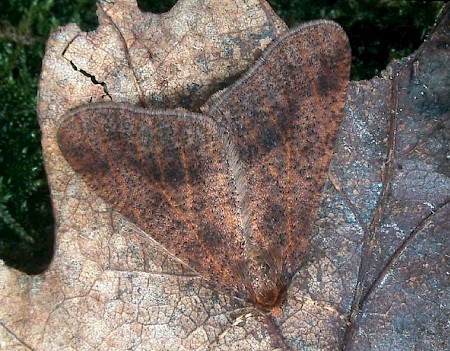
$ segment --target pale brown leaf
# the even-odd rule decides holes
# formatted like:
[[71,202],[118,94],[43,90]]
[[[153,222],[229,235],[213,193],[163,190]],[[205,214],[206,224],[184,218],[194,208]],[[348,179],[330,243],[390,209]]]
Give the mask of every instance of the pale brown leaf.
[[[72,24],[53,33],[48,43],[41,76],[38,109],[43,138],[42,142],[57,227],[55,257],[50,269],[40,276],[32,277],[0,266],[0,349],[11,350],[275,350],[277,342],[262,318],[229,297],[211,289],[193,272],[169,255],[147,235],[115,213],[84,184],[63,159],[55,139],[59,120],[68,109],[93,101],[113,101],[166,107],[183,106],[195,111],[210,94],[245,70],[269,43],[287,29],[264,1],[179,1],[169,13],[160,15],[140,13],[134,1],[121,0],[114,3],[104,1],[99,4],[100,27],[94,32],[84,33]],[[368,81],[352,82],[348,92],[346,114],[315,229],[309,260],[295,276],[276,326],[293,350],[412,350],[444,350],[450,347],[448,336],[450,205],[449,122],[450,8],[447,4],[439,19],[439,24],[422,47],[409,57],[389,65],[382,77]]]

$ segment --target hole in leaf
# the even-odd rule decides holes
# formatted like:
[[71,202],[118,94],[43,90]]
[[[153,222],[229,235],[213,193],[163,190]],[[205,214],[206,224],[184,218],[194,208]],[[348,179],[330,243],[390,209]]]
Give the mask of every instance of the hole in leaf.
[[138,6],[142,11],[154,13],[164,13],[169,11],[174,5],[177,1],[178,0],[165,0],[161,1],[145,0],[138,0]]

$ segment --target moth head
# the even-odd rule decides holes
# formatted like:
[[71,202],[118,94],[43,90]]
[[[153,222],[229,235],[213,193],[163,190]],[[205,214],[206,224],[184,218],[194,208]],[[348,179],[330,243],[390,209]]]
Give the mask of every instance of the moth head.
[[281,312],[281,306],[285,300],[289,282],[286,275],[283,272],[281,261],[276,254],[266,250],[263,252],[256,251],[249,253],[249,259],[247,262],[247,276],[244,281],[249,294],[248,299],[258,309],[271,314],[277,317]]

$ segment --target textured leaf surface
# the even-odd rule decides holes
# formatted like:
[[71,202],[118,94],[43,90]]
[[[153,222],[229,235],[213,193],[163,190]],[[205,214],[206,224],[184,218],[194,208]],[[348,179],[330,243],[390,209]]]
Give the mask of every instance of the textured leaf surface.
[[[189,83],[198,79],[186,69],[187,80],[176,84],[183,89],[158,93],[144,77],[154,77],[140,64],[160,50],[182,65],[200,61],[183,59],[183,52],[197,52],[196,45],[188,45],[186,50],[169,49],[164,45],[180,41],[164,40],[152,41],[153,34],[146,34],[152,50],[132,50],[142,44],[135,38],[145,37],[145,28],[163,28],[152,25],[166,16],[175,33],[195,33],[197,38],[208,37],[207,25],[191,31],[179,26],[177,22],[188,23],[201,2],[180,1],[172,12],[153,21],[123,0],[112,5],[105,2],[99,14],[101,25],[96,33],[81,33],[76,26],[69,26],[54,33],[49,42],[43,66],[38,109],[43,136],[43,146],[58,226],[55,259],[49,271],[40,276],[32,277],[1,267],[0,349],[125,350],[276,350],[273,332],[257,314],[248,315],[234,299],[211,288],[142,232],[111,209],[83,183],[64,160],[56,142],[56,130],[64,113],[74,107],[92,101],[110,100],[144,105],[162,101],[166,107],[182,105],[197,109],[208,94],[189,95]],[[445,350],[449,348],[449,220],[450,215],[449,114],[449,6],[446,6],[428,40],[411,56],[389,66],[382,77],[349,84],[345,115],[321,204],[307,255],[309,260],[293,278],[282,313],[272,326],[280,332],[293,350],[311,349],[384,350]],[[254,38],[254,33],[268,33],[264,26],[268,24],[275,38],[283,27],[263,2],[221,2],[197,13],[198,17],[209,17],[208,23],[248,24],[237,31],[220,26],[216,33],[239,33],[241,38]],[[209,88],[242,70],[197,83],[210,93],[216,90]],[[247,50],[240,44],[234,52],[262,52],[261,42],[245,41]],[[174,73],[181,74],[175,63],[166,75],[170,87]],[[254,56],[250,55],[239,64],[247,69]],[[206,67],[215,60],[212,54],[206,56]],[[226,58],[223,67],[230,68]]]

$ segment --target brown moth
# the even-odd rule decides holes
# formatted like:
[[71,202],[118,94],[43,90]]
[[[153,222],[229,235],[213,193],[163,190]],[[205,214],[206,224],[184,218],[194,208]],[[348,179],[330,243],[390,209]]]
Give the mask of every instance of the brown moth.
[[279,313],[291,280],[304,258],[321,197],[337,133],[342,120],[350,65],[350,51],[347,36],[338,25],[328,20],[307,23],[285,35],[269,47],[251,69],[226,90],[214,95],[202,109],[202,114],[180,110],[152,110],[115,103],[91,104],[74,109],[67,114],[59,128],[57,137],[60,148],[67,161],[89,186],[114,209],[147,233],[216,288],[248,302],[260,310],[274,314]]

